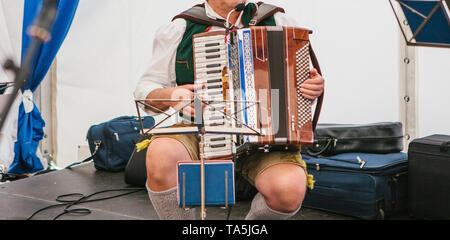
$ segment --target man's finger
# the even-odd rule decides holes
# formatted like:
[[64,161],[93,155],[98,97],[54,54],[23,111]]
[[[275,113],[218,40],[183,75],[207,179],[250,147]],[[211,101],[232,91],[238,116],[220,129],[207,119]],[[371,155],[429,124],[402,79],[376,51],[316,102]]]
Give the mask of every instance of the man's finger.
[[318,69],[312,68],[310,72],[311,79],[312,78],[318,76],[319,74],[317,70]]
[[306,89],[316,91],[321,91],[323,90],[323,86],[320,84],[307,84],[305,83],[301,85],[301,90],[304,89]]
[[302,94],[303,97],[310,100],[314,100],[318,97],[309,95],[305,94]]
[[204,86],[204,84],[185,84],[187,85],[183,85],[179,87],[182,88],[192,91],[202,89]]
[[306,82],[303,83],[310,84],[322,84],[324,83],[324,79],[322,77],[318,76],[314,77],[312,77],[304,81]]
[[184,115],[193,117],[195,114],[195,109],[190,106],[187,106],[182,110],[183,114]]
[[303,96],[307,95],[308,96],[318,97],[321,93],[321,91],[317,91],[305,89],[300,89],[301,92]]

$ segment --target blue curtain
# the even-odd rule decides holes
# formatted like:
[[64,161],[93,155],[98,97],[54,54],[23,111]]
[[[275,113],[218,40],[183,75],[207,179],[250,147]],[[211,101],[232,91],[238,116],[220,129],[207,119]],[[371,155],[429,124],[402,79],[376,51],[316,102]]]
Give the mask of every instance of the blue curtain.
[[[7,173],[19,174],[28,173],[33,173],[44,169],[40,159],[35,155],[44,134],[43,130],[45,123],[39,111],[34,103],[31,112],[26,112],[23,102],[19,107],[17,141],[14,147],[15,157]],[[46,74],[69,30],[78,5],[79,0],[59,0],[58,7],[58,11],[51,33],[51,40],[40,47],[30,67],[30,76],[26,84],[22,90],[23,93],[28,92],[34,92],[37,88]],[[21,54],[23,60],[32,39],[28,36],[27,31],[28,27],[32,24],[35,18],[39,13],[42,6],[42,1],[34,0],[25,0],[23,21],[22,44],[22,50]]]

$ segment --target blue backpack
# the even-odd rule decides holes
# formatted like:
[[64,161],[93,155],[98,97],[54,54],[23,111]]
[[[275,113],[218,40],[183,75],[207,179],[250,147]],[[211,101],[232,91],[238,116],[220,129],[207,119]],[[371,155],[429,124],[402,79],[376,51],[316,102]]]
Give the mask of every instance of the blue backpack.
[[[91,126],[88,130],[87,135],[87,139],[92,156],[81,162],[86,162],[93,159],[95,169],[113,172],[119,172],[124,170],[132,154],[135,147],[135,144],[141,140],[141,123],[138,117],[134,116],[122,116],[106,122]],[[142,118],[143,128],[150,128],[154,126],[155,122],[154,117],[146,116]],[[74,163],[66,168],[69,168],[80,163]]]

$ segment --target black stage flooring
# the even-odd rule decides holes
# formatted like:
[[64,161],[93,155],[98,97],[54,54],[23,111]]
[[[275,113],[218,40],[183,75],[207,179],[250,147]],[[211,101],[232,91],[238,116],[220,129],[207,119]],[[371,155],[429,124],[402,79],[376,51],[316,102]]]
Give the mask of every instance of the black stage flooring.
[[[38,210],[51,205],[61,204],[55,200],[60,195],[76,193],[87,195],[106,190],[126,188],[135,188],[124,182],[124,172],[114,173],[96,170],[91,162],[71,168],[55,171],[11,182],[0,184],[0,220],[25,220]],[[59,217],[58,220],[157,220],[157,215],[150,202],[146,191],[142,190],[125,196],[99,201],[77,204],[68,209],[87,208],[91,213],[87,215],[66,214]],[[354,220],[355,218],[310,209],[302,208],[297,215],[291,219],[295,220]],[[250,202],[239,202],[233,207],[230,216],[230,220],[243,220],[250,207]],[[58,206],[38,213],[31,219],[38,220],[51,220],[63,212],[65,206]],[[218,207],[207,207],[207,220],[225,220],[227,216],[227,211]],[[111,192],[98,195],[94,198],[116,195],[125,192]],[[393,219],[406,219],[407,217],[400,216]]]

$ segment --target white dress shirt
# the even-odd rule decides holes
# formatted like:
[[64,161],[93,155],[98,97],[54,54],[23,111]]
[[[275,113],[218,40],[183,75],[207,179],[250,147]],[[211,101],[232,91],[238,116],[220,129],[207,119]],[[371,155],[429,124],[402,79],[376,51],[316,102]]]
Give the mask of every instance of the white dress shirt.
[[[177,85],[176,78],[175,64],[176,60],[177,49],[183,37],[187,25],[184,19],[179,18],[160,27],[155,34],[153,45],[152,58],[150,63],[146,70],[141,77],[134,92],[134,96],[136,100],[144,100],[150,92],[156,89],[161,88],[173,87]],[[298,26],[293,18],[288,17],[286,14],[279,12],[274,15],[276,25],[285,26]],[[205,1],[205,8],[207,16],[213,19],[224,19],[211,8],[207,1]],[[241,20],[242,12],[234,25],[239,28],[243,27]],[[153,116],[158,114],[151,111],[147,108],[142,108],[148,115]],[[214,26],[209,31],[223,30],[223,28]],[[247,0],[246,5],[252,1]]]

